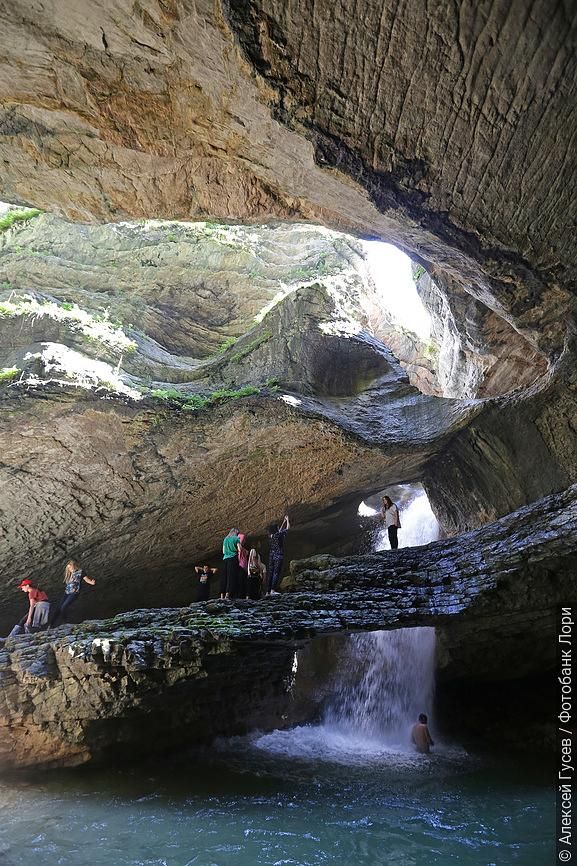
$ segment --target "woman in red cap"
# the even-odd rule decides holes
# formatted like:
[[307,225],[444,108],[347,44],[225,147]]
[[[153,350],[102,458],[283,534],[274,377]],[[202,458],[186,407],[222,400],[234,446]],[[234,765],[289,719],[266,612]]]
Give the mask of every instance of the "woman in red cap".
[[50,605],[47,594],[34,586],[30,578],[25,578],[19,583],[18,587],[28,595],[29,605],[29,609],[27,614],[13,629],[9,636],[13,636],[21,633],[22,627],[26,633],[30,633],[35,630],[48,626],[50,609]]

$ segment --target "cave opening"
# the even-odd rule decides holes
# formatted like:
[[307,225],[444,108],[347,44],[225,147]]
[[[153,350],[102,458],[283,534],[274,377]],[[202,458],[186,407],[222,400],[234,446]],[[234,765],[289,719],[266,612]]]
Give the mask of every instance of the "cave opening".
[[[2,777],[0,851],[16,866],[36,862],[105,863],[331,864],[519,862],[537,864],[570,857],[569,837],[554,831],[553,767],[541,768],[537,755],[551,753],[556,729],[558,610],[577,595],[577,391],[575,375],[575,15],[571,4],[447,4],[256,0],[22,3],[8,1],[3,20],[0,197],[43,209],[0,205],[0,616],[8,627],[22,615],[19,578],[30,574],[51,599],[61,594],[64,562],[73,556],[94,579],[74,608],[79,623],[0,642],[0,767],[30,767],[26,781]],[[268,599],[194,602],[193,566],[220,555],[221,538],[235,524],[262,542],[268,523],[290,513],[283,592]],[[405,749],[407,723],[426,711],[442,745],[430,758]],[[389,551],[375,511],[385,491],[401,506],[400,549]],[[94,772],[39,779],[38,769],[100,761]],[[308,643],[321,662],[307,697],[305,675]],[[384,262],[384,240],[396,245],[403,281]],[[450,749],[470,738],[495,751]],[[290,703],[309,702],[290,730]],[[498,746],[530,752],[522,759],[501,754]],[[132,747],[142,763],[121,769]]]

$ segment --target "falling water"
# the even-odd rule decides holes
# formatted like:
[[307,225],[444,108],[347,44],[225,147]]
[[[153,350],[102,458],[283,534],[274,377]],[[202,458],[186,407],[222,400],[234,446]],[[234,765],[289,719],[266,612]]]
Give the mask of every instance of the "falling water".
[[338,670],[338,684],[333,698],[325,714],[325,725],[358,738],[373,739],[390,746],[408,745],[410,728],[421,712],[431,713],[434,685],[435,630],[431,628],[413,628],[354,635],[348,639]]
[[[409,729],[422,711],[431,716],[434,687],[435,634],[434,628],[413,628],[354,635],[348,639],[340,661],[335,692],[325,715],[325,725],[342,733],[348,732],[358,737],[377,740],[387,745],[406,745],[409,741]],[[399,535],[401,546],[421,545],[437,539],[440,533],[439,525],[432,511],[424,489],[418,485],[400,490],[404,502],[400,505],[402,525]],[[386,549],[386,531],[379,530],[375,543],[375,550]]]

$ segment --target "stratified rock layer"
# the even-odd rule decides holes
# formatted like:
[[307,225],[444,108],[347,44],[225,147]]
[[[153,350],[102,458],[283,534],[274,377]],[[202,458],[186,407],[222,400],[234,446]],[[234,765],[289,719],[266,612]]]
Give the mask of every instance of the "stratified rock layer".
[[507,313],[549,353],[561,350],[567,314],[575,308],[571,288],[576,265],[573,239],[575,168],[571,150],[575,129],[575,21],[570,7],[537,0],[528,16],[525,4],[500,0],[487,9],[465,2],[428,8],[419,1],[345,4],[249,0],[161,2],[146,0],[135,9],[104,0],[97,5],[70,0],[49,7],[6,0],[0,11],[4,36],[0,98],[2,198],[64,212],[73,219],[114,220],[125,217],[230,218],[250,221],[274,218],[302,218],[395,241],[460,277],[476,297]]
[[287,713],[293,651],[315,635],[420,625],[440,626],[444,636],[443,677],[506,679],[549,670],[554,662],[557,606],[577,594],[577,486],[466,536],[413,549],[339,560],[329,557],[295,563],[287,587],[295,591],[258,602],[209,602],[178,610],[137,610],[109,620],[60,629],[51,634],[8,639],[0,655],[0,691],[1,759],[3,766],[67,765],[100,759],[115,752],[126,757],[140,750],[167,749],[186,732],[186,744],[255,727],[280,724]]

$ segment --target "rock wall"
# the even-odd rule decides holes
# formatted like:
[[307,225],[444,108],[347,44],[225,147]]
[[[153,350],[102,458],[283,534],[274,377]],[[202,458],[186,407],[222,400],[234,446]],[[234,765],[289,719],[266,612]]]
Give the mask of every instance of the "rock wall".
[[[225,3],[147,0],[137,9],[68,0],[48,8],[5,0],[1,10],[3,30],[2,145],[4,200],[33,204],[63,213],[75,220],[149,217],[265,219],[300,218],[392,240],[459,278],[471,293],[494,309],[513,309],[521,327],[549,354],[561,351],[567,314],[574,309],[571,287],[574,270],[574,166],[569,156],[575,127],[571,108],[575,92],[572,9],[537,1],[528,17],[521,0],[513,8],[503,0],[484,10],[462,0],[452,7],[425,8],[421,2],[342,5],[335,11],[328,0],[316,4],[229,0]],[[531,310],[523,309],[528,295],[532,298]]]
[[[51,633],[6,639],[0,653],[0,761],[4,767],[69,765],[166,749],[186,736],[187,743],[209,739],[220,733],[236,733],[255,726],[275,726],[288,719],[293,652],[316,635],[421,625],[441,627],[443,635],[442,677],[449,681],[463,676],[494,681],[550,672],[554,667],[557,606],[577,591],[577,486],[467,535],[412,549],[340,560],[328,556],[293,564],[286,594],[256,602],[207,602],[180,609],[136,610],[105,621],[62,627]],[[547,525],[539,532],[535,522],[545,516]]]

